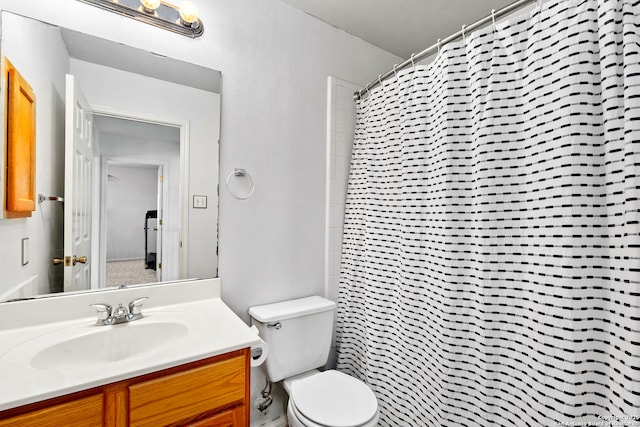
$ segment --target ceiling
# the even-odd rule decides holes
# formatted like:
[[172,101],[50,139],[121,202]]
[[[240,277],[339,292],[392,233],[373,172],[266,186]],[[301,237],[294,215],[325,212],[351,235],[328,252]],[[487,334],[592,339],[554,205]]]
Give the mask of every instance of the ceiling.
[[410,58],[411,54],[419,52],[461,29],[462,25],[468,25],[490,14],[492,9],[498,10],[515,0],[281,0],[331,25],[343,30],[404,59]]
[[60,31],[70,57],[150,77],[215,93],[220,93],[220,72],[212,69],[149,52],[139,49],[64,28],[60,28]]
[[160,142],[170,142],[180,144],[180,128],[132,120],[123,119],[119,118],[97,115],[94,118],[94,126],[97,131],[101,133],[105,133],[121,137],[126,137],[128,142],[130,138],[142,139]]

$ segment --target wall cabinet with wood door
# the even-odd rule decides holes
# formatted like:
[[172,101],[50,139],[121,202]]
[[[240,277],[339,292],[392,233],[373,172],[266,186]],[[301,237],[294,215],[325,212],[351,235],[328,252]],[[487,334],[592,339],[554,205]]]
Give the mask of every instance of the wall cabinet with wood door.
[[249,349],[244,349],[106,385],[0,412],[0,427],[56,425],[70,427],[105,426],[109,427],[150,426],[245,427],[249,425],[249,386],[250,382]]

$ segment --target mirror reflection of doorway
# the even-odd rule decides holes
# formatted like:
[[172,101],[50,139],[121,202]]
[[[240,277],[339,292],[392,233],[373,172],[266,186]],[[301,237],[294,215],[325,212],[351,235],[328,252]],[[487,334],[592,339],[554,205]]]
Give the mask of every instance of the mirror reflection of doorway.
[[157,244],[161,239],[161,231],[158,221],[158,205],[162,205],[157,181],[162,175],[161,166],[152,164],[126,163],[110,160],[107,164],[107,179],[105,191],[106,213],[106,287],[134,284],[150,283],[162,280],[159,265],[161,261],[160,250]]
[[180,128],[121,118],[95,115],[95,138],[100,160],[95,181],[100,183],[99,198],[93,201],[100,211],[93,228],[99,231],[100,238],[96,239],[101,246],[97,251],[100,255],[98,270],[101,287],[108,287],[155,282],[173,279],[173,272],[176,268],[178,254],[165,251],[163,241],[180,231],[180,212],[179,208],[180,186]]

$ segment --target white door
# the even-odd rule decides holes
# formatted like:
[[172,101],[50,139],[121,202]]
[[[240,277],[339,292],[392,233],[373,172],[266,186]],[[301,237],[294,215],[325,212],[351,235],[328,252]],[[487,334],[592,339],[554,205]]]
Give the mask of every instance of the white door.
[[92,218],[91,214],[92,200],[91,192],[93,175],[92,170],[92,113],[73,76],[67,74],[66,79],[65,147],[64,246],[64,291],[72,291],[90,289],[91,241],[91,232]]
[[158,169],[157,194],[157,215],[156,252],[156,279],[158,282],[162,281],[162,241],[163,219],[164,215],[163,210],[163,193],[164,179],[163,166],[159,165]]

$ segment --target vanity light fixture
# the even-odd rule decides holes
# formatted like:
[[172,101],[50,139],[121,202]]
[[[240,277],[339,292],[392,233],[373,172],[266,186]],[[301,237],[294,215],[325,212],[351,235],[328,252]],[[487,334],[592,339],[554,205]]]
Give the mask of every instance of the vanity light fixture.
[[154,14],[156,9],[160,6],[161,2],[160,0],[140,0],[140,2],[144,11],[151,14]]
[[188,1],[185,1],[180,4],[178,9],[182,24],[188,26],[192,25],[197,22],[198,18],[198,10],[192,2]]
[[121,15],[180,34],[193,38],[201,36],[205,30],[202,22],[198,16],[198,10],[192,2],[188,1],[184,1],[178,6],[172,4],[161,0],[77,0],[85,3],[102,8]]

